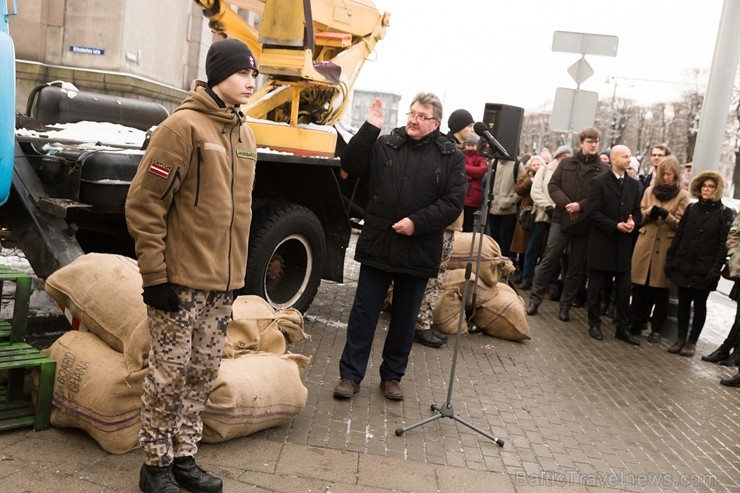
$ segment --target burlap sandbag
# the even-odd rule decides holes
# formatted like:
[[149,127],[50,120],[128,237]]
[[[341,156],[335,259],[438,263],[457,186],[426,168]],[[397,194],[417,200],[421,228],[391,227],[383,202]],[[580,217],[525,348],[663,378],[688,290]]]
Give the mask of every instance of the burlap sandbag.
[[[478,258],[479,242],[483,241],[480,248],[480,266],[477,272],[480,280],[490,287],[495,286],[499,279],[512,273],[515,269],[511,260],[506,257],[502,257],[500,247],[492,237],[485,235],[476,234],[473,240],[473,233],[455,232],[452,255],[447,267],[448,270],[459,269],[464,269],[470,260],[472,271],[476,273],[476,262]],[[473,243],[473,255],[470,259],[471,239]]]
[[204,425],[203,442],[214,443],[245,436],[258,431],[287,423],[305,407],[307,396],[307,390],[300,378],[300,372],[308,365],[309,358],[301,355],[285,355],[281,356],[265,353],[243,355],[235,359],[223,359],[218,376],[202,416]]
[[303,317],[298,310],[291,308],[276,310],[265,300],[259,296],[248,295],[237,297],[232,307],[232,317],[227,328],[227,339],[224,350],[224,357],[233,358],[243,354],[261,351],[279,355],[284,354],[289,346],[298,341],[311,338],[303,330]]
[[87,328],[114,350],[123,354],[128,370],[134,372],[145,367],[151,340],[148,327],[146,306],[142,298],[142,280],[135,260],[123,256],[108,254],[90,253],[79,257],[69,264],[50,275],[45,284],[45,291],[58,303],[65,305]]
[[122,454],[138,448],[138,437],[141,426],[140,416],[142,387],[147,368],[131,373],[129,372],[122,354],[112,349],[92,333],[65,332],[50,348],[41,351],[57,362],[53,394],[51,426],[78,428],[87,432],[107,453]]
[[520,341],[532,338],[526,315],[524,300],[510,287],[504,283],[497,283],[496,288],[496,295],[477,308],[473,316],[474,323],[488,335],[511,341]]
[[[456,334],[458,330],[459,319],[461,306],[462,294],[457,288],[454,287],[441,291],[434,308],[432,310],[434,327],[441,332],[447,334]],[[464,318],[462,329],[463,334],[469,332],[466,321]]]
[[[472,272],[468,284],[468,289],[466,305],[466,309],[472,310],[473,306],[473,295],[475,295],[475,305],[479,306],[487,301],[494,296],[496,292],[495,288],[487,285],[481,281],[477,282],[477,288],[475,283],[476,277]],[[446,270],[443,280],[442,286],[442,290],[457,289],[461,297],[464,292],[465,284],[465,269]]]

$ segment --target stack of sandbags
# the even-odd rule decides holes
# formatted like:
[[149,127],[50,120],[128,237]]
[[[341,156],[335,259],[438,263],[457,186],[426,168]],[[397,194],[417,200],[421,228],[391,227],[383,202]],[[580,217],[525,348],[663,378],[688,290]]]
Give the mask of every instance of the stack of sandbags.
[[[116,255],[87,254],[54,273],[47,279],[46,290],[55,301],[68,307],[71,313],[85,325],[90,333],[67,332],[44,352],[57,361],[51,422],[53,426],[85,429],[109,453],[123,453],[137,448],[143,380],[148,370],[148,353],[151,342],[145,306],[141,297],[141,278],[135,260]],[[305,405],[307,392],[300,379],[300,372],[307,366],[308,358],[298,355],[283,356],[287,344],[306,338],[301,313],[291,309],[277,312],[266,303],[240,297],[235,304],[237,317],[229,324],[228,335],[231,345],[233,359],[222,359],[222,368],[204,414],[204,434],[212,441],[240,436],[289,422]],[[255,311],[261,311],[254,329],[247,318]],[[248,382],[240,372],[260,377]],[[235,427],[224,431],[224,423]],[[232,416],[237,416],[246,424],[242,425]],[[243,404],[251,400],[252,407]],[[256,364],[262,368],[258,374]]]
[[138,434],[141,426],[140,415],[143,379],[148,369],[148,353],[151,342],[148,326],[146,309],[141,296],[141,278],[135,260],[123,256],[89,253],[53,273],[46,281],[45,290],[56,302],[65,306],[90,332],[71,331],[63,334],[45,353],[57,362],[51,418],[52,426],[77,428],[85,430],[109,453],[124,453],[138,447]]
[[[473,323],[487,334],[507,340],[519,341],[531,338],[523,300],[504,282],[498,282],[508,277],[515,270],[511,260],[501,255],[500,247],[490,236],[470,233],[455,233],[452,256],[448,264],[439,298],[433,312],[435,327],[442,332],[450,334],[457,332],[460,310],[465,309],[465,321],[472,315]],[[464,308],[461,306],[466,280],[468,290]],[[465,280],[465,271],[469,262],[471,266],[470,278]],[[467,323],[463,323],[462,332],[466,333],[468,329]]]

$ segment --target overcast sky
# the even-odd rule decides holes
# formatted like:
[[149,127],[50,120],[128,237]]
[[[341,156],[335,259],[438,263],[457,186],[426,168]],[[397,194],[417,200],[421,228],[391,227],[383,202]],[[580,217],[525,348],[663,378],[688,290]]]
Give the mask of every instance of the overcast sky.
[[[391,13],[390,26],[363,69],[354,88],[402,94],[401,108],[407,108],[413,95],[420,90],[435,92],[444,100],[445,118],[442,127],[446,130],[446,117],[454,109],[467,108],[477,120],[482,119],[485,102],[522,106],[526,111],[549,110],[557,87],[576,88],[576,83],[566,70],[580,58],[580,54],[552,52],[553,31],[583,32],[617,36],[619,40],[617,57],[587,55],[586,60],[596,73],[581,85],[581,89],[599,92],[600,99],[616,97],[630,97],[640,104],[676,100],[683,90],[705,84],[713,56],[723,0],[622,0],[618,2],[599,0],[513,0],[507,1],[375,0],[376,7]],[[699,80],[693,74],[697,68],[702,72]]]

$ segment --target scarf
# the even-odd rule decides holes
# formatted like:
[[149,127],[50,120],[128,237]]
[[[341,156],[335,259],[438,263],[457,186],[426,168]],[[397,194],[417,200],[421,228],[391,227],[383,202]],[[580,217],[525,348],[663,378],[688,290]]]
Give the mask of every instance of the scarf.
[[679,193],[680,189],[677,185],[667,184],[662,184],[654,187],[653,190],[653,194],[659,201],[664,202],[669,200],[675,197]]

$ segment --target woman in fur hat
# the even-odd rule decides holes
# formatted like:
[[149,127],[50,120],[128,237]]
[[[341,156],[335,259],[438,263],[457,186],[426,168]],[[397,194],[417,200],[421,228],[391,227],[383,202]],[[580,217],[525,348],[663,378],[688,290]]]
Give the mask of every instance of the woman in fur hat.
[[[709,293],[716,289],[726,257],[726,241],[734,216],[733,210],[725,206],[721,200],[724,190],[724,178],[716,171],[708,170],[700,173],[691,181],[690,194],[699,200],[689,205],[679,223],[677,230],[667,254],[665,272],[668,277],[678,288],[678,311],[677,316],[678,338],[668,351],[690,357],[695,354],[695,347],[706,320],[706,303]],[[693,318],[690,334],[689,323],[693,304]]]

